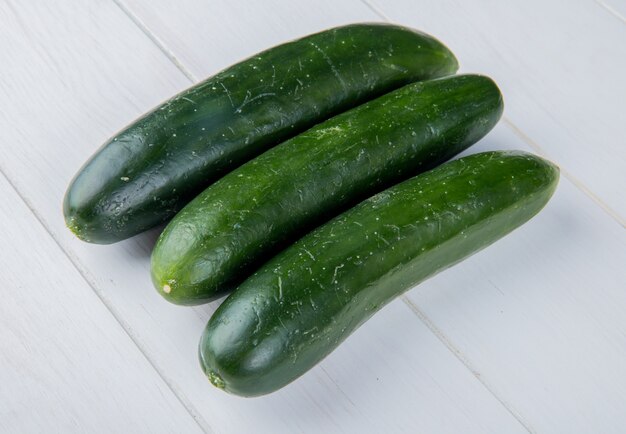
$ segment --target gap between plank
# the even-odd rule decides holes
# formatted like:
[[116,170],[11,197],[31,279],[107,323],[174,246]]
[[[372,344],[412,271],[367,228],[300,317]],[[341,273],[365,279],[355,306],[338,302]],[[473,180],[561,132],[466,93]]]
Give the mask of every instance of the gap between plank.
[[[607,214],[621,226],[626,228],[626,221],[620,215],[604,202],[578,179],[568,171],[562,167],[559,168],[564,177],[587,196]],[[513,132],[515,134],[538,154],[543,157],[549,159],[548,155],[539,144],[538,144],[528,136],[507,117],[503,116],[502,120]]]
[[393,20],[384,13],[383,11],[373,4],[368,0],[361,0],[362,3],[376,15],[385,21],[389,23],[393,23]]
[[607,11],[612,15],[621,21],[626,24],[626,17],[619,12],[611,6],[603,1],[601,0],[594,0],[595,2]]
[[146,24],[135,14],[120,0],[112,0],[119,8],[142,32],[147,37],[154,43],[157,47],[180,71],[193,83],[197,83],[199,80],[194,74],[183,65],[171,50],[167,48],[163,42],[152,32],[148,28]]
[[472,374],[482,385],[508,412],[525,430],[532,434],[537,433],[528,422],[516,411],[512,407],[508,402],[498,396],[490,385],[484,379],[478,370],[472,366],[471,362],[463,356],[460,350],[456,348],[453,344],[447,337],[407,296],[403,294],[400,298],[410,309],[435,336]]
[[70,262],[117,322],[125,333],[131,340],[145,359],[163,381],[183,407],[204,433],[211,434],[216,433],[172,382],[164,374],[152,360],[148,355],[148,351],[140,344],[139,338],[132,333],[131,328],[122,318],[102,291],[98,289],[94,281],[87,276],[88,273],[83,269],[78,259],[68,252],[63,246],[34,208],[24,197],[16,186],[5,172],[0,166],[0,175],[3,177],[34,216],[38,222],[51,237],[64,255]]

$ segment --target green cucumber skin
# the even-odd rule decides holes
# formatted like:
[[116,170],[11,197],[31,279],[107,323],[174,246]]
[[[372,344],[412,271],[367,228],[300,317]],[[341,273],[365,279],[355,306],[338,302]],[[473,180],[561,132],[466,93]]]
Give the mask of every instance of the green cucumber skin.
[[282,246],[350,206],[395,183],[447,160],[483,137],[498,121],[502,112],[502,98],[499,90],[490,78],[477,75],[460,75],[411,84],[335,117],[270,150],[233,171],[208,188],[184,208],[169,224],[158,239],[152,255],[152,277],[157,290],[168,300],[177,304],[190,305],[208,302],[231,289],[251,272],[253,268]]
[[169,220],[185,204],[222,175],[274,145],[335,114],[411,82],[453,74],[458,66],[456,59],[446,47],[434,38],[407,28],[383,24],[356,24],[329,30],[278,46],[251,57],[184,91],[134,122],[108,141],[80,170],[68,188],[64,201],[65,224],[82,240],[102,244],[117,242]]
[[559,175],[558,168],[541,158],[521,152],[489,152],[474,155],[451,162],[395,186],[374,196],[308,234],[268,262],[233,292],[212,316],[202,336],[199,351],[202,368],[213,384],[231,393],[244,396],[262,395],[279,389],[306,372],[333,350],[359,326],[383,306],[408,289],[489,245],[524,223],[541,210],[555,190]]

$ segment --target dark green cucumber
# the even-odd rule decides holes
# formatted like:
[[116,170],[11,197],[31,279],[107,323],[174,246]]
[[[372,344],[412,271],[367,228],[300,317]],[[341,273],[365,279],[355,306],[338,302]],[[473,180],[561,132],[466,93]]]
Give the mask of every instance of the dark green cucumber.
[[361,324],[387,303],[406,290],[496,241],[534,216],[549,200],[558,183],[558,168],[541,158],[521,152],[487,152],[453,161],[395,186],[367,200],[305,236],[269,261],[231,294],[212,316],[201,339],[199,350],[202,368],[214,385],[234,394],[252,396],[269,393],[284,386],[306,372],[334,349]]
[[67,226],[80,238],[89,242],[107,244],[127,238],[168,220],[185,204],[222,175],[274,145],[338,113],[410,82],[452,74],[458,66],[453,54],[437,40],[429,36],[403,27],[381,24],[356,24],[329,30],[267,50],[229,68],[174,97],[133,123],[107,142],[83,167],[72,182],[65,196],[64,211]]
[[396,182],[439,164],[465,149],[485,135],[501,117],[502,99],[498,88],[489,78],[476,75],[460,75],[412,84],[335,117],[272,149],[230,173],[208,188],[183,209],[169,224],[159,238],[152,254],[152,275],[155,286],[164,297],[177,304],[198,304],[212,300],[247,276],[252,268],[284,244],[346,208]]

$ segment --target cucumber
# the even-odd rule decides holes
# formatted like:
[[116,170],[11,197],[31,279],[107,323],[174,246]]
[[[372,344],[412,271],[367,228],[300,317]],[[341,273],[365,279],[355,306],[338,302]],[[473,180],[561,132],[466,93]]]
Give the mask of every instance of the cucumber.
[[64,213],[67,226],[83,241],[105,244],[125,239],[166,221],[202,190],[229,171],[280,142],[338,113],[410,82],[452,74],[458,67],[455,57],[445,46],[430,36],[402,27],[383,24],[356,24],[329,30],[267,50],[235,65],[177,95],[127,127],[107,142],[82,168],[69,186],[64,202]]
[[414,83],[335,117],[272,149],[228,174],[207,189],[180,211],[160,235],[152,254],[152,277],[157,290],[172,303],[189,305],[207,302],[231,289],[271,254],[309,230],[350,206],[392,184],[443,162],[483,137],[497,123],[502,111],[502,99],[498,87],[487,77],[475,75],[462,75]]
[[555,190],[558,180],[558,168],[541,158],[523,152],[487,152],[453,161],[395,186],[367,200],[305,236],[272,259],[238,287],[215,312],[204,331],[199,348],[201,365],[212,384],[234,394],[248,396],[266,394],[281,388],[303,374],[331,352],[359,326],[383,306],[409,288],[480,250],[529,220],[545,205]]

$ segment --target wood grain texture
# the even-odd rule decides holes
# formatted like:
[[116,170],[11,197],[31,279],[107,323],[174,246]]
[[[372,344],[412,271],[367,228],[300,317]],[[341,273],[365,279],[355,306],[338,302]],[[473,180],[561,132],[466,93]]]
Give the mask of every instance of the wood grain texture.
[[0,240],[3,246],[0,250],[1,278],[0,299],[0,433],[76,432],[201,433],[201,429],[94,293],[54,241],[31,213],[4,177],[0,175]]
[[446,42],[459,59],[463,71],[479,72],[492,76],[501,87],[505,98],[505,115],[547,155],[558,162],[569,175],[587,187],[622,225],[626,224],[626,202],[624,195],[626,156],[623,139],[626,135],[626,111],[622,109],[626,96],[626,25],[613,17],[596,2],[559,0],[544,2],[538,0],[505,2],[486,0],[461,1],[451,0],[434,2],[405,0],[371,0],[371,4],[392,20],[424,30],[435,35]]
[[[22,3],[3,3],[0,7],[0,44],[10,64],[0,70],[0,127],[9,146],[0,146],[0,167],[106,305],[205,431],[232,433],[263,432],[354,432],[376,427],[397,432],[412,432],[415,426],[423,432],[525,432],[523,426],[483,386],[401,302],[393,303],[318,367],[297,382],[268,398],[249,400],[229,396],[211,387],[199,369],[196,352],[199,335],[216,304],[193,309],[169,305],[160,298],[149,281],[148,258],[157,230],[113,246],[91,246],[73,238],[63,223],[60,206],[64,190],[76,170],[104,139],[127,122],[188,84],[188,80],[170,58],[114,2],[57,2],[53,6],[41,1]],[[361,15],[334,15],[300,4],[301,12],[280,13],[271,28],[303,29],[363,19]],[[269,31],[265,34],[247,33],[240,46],[270,46],[285,35]],[[235,13],[224,16],[204,16],[207,28],[217,29],[226,18],[237,20]],[[235,59],[215,60],[216,70],[225,67]],[[223,38],[225,33],[214,33],[212,39]],[[218,54],[208,52],[203,55],[217,59]]]

